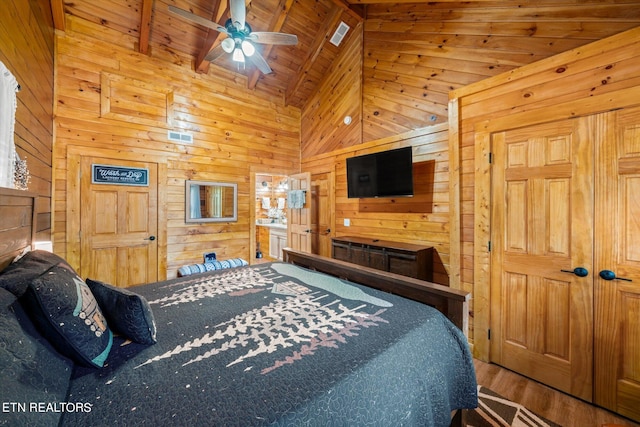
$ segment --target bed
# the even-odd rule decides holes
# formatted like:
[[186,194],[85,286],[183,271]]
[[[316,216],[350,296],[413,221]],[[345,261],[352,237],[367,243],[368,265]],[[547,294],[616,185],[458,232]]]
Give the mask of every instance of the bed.
[[[19,261],[8,264],[33,242],[33,197],[27,193],[0,189],[0,268],[5,268],[0,277],[0,425],[238,425],[441,426],[462,424],[462,409],[477,406],[476,375],[466,338],[468,294],[437,285],[287,249],[283,261],[192,275],[122,290],[100,282],[98,278],[79,278],[62,258],[40,251],[29,251]],[[80,314],[52,320],[52,308],[67,303]],[[89,338],[76,336],[83,325],[92,331]]]

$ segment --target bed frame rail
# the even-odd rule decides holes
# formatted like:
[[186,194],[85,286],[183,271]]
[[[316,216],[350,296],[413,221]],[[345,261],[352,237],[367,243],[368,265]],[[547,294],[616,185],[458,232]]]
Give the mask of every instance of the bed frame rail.
[[387,292],[399,295],[434,307],[440,311],[468,337],[468,323],[470,294],[466,292],[441,285],[374,269],[322,256],[305,253],[288,248],[283,248],[283,260],[289,263],[325,273],[343,279],[358,283]]

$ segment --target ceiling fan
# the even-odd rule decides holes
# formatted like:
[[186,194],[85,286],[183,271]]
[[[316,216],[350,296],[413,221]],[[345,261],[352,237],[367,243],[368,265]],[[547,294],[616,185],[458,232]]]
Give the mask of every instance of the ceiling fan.
[[233,60],[239,63],[244,63],[247,57],[264,75],[273,72],[263,57],[256,49],[253,43],[283,45],[296,45],[298,40],[296,35],[276,32],[253,32],[249,24],[245,22],[246,17],[245,0],[229,0],[230,17],[223,27],[214,22],[182,9],[169,5],[169,11],[195,23],[220,32],[228,36],[215,48],[210,51],[204,59],[209,61],[213,61],[225,53],[231,53]]

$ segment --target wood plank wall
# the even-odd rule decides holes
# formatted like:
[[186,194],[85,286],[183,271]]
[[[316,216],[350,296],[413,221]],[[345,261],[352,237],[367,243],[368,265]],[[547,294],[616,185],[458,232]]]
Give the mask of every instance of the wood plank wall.
[[[362,117],[361,110],[362,88],[362,61],[363,25],[361,24],[350,30],[349,36],[342,41],[345,45],[341,54],[335,61],[314,95],[310,97],[302,111],[301,123],[302,151],[301,156],[305,158],[362,143]],[[353,121],[349,124],[343,123],[346,116],[350,116]]]
[[[325,78],[317,92],[307,101],[302,110],[302,158],[308,157],[448,121],[448,92],[519,67],[592,42],[640,25],[640,2],[631,0],[613,0],[605,2],[598,0],[524,0],[516,5],[493,1],[411,3],[393,4],[367,4],[364,24],[357,28],[358,38],[346,40],[349,44]],[[346,127],[341,121],[347,113],[353,117],[353,123]]]
[[[320,174],[335,170],[335,237],[352,236],[373,238],[431,246],[435,247],[434,266],[434,282],[447,285],[449,281],[449,223],[448,128],[447,124],[440,124],[399,135],[333,151],[332,152],[306,158],[302,160],[302,171]],[[407,146],[413,147],[413,163],[433,161],[432,176],[418,178],[422,180],[432,180],[432,201],[424,206],[424,211],[420,213],[370,212],[363,209],[361,205],[365,199],[349,199],[347,195],[346,174],[346,158]],[[344,221],[347,217],[350,221],[350,227],[344,226]]]
[[0,59],[16,78],[22,87],[17,96],[18,103],[16,112],[15,135],[16,150],[21,159],[26,159],[31,178],[28,188],[30,192],[37,194],[36,205],[37,212],[36,241],[51,241],[52,144],[53,140],[53,127],[52,123],[54,82],[53,76],[54,36],[51,12],[48,0],[27,1],[17,0],[4,0],[2,6],[3,11],[0,15]]
[[[235,76],[236,80],[215,75],[196,74],[191,63],[180,61],[172,63],[137,53],[134,48],[137,39],[88,21],[66,15],[66,32],[57,34],[55,121],[56,137],[54,153],[55,195],[54,251],[73,259],[67,252],[67,242],[78,237],[67,235],[67,222],[75,219],[67,217],[67,158],[69,150],[94,154],[108,150],[123,159],[152,159],[167,165],[167,179],[159,185],[166,194],[166,199],[167,241],[158,243],[166,246],[168,277],[174,277],[180,265],[201,262],[203,252],[215,251],[220,259],[238,257],[249,259],[250,225],[249,201],[253,194],[249,186],[251,168],[277,169],[287,173],[299,170],[300,146],[300,110],[284,106],[281,98],[272,98],[256,90],[248,91],[246,79]],[[238,221],[231,223],[185,224],[185,179],[238,183]],[[167,140],[168,129],[189,132],[194,138],[193,144],[174,143]]]
[[[490,124],[494,129],[502,123],[530,124],[593,114],[640,102],[640,27],[622,33],[452,92],[450,117],[451,147],[457,158],[452,158],[451,169],[460,172],[452,178],[451,184],[460,211],[451,229],[459,233],[459,248],[452,248],[452,252],[460,252],[460,276],[451,278],[456,282],[460,280],[460,288],[473,293],[471,321],[476,332],[474,340],[474,355],[486,360],[488,353],[489,304],[490,300],[488,275],[490,261],[486,246],[489,230],[490,191],[488,154],[479,150],[475,134]],[[454,235],[452,241],[458,240]]]
[[[361,143],[378,141],[455,118],[457,113],[449,111],[449,92],[510,71],[516,72],[520,67],[640,25],[640,3],[628,0],[616,0],[605,3],[597,0],[571,1],[544,0],[538,1],[525,0],[516,7],[495,1],[430,3],[427,8],[422,4],[367,5],[363,31],[361,120],[360,133],[340,134],[340,117],[332,108],[334,99],[340,99],[340,105],[358,100],[333,97],[334,92],[340,94],[347,92],[338,85],[347,78],[344,66],[335,68],[332,75],[327,76],[316,96],[302,109],[303,150],[302,155],[303,169],[317,172],[316,166],[323,153],[330,157],[338,157],[341,151],[355,153]],[[467,145],[459,152],[454,149],[454,157],[463,156],[460,160],[465,173],[461,181],[461,193],[448,208],[453,212],[459,210],[461,230],[453,229],[451,256],[451,264],[447,269],[453,286],[473,292],[473,176],[466,173],[474,169],[469,157],[473,153],[471,140],[465,139]],[[387,222],[380,231],[373,230],[381,224],[374,220],[368,222],[365,229],[338,230],[338,235],[361,234],[402,235],[404,222]],[[339,228],[344,218],[355,213],[354,207],[344,209],[346,198],[336,186],[336,223]],[[505,110],[522,101],[514,91],[513,99],[504,99]],[[479,104],[477,114],[481,114],[485,104]],[[446,182],[457,189],[460,182],[452,183]],[[319,168],[329,170],[327,163]],[[473,339],[473,324],[469,335]]]
[[363,141],[370,141],[448,120],[448,92],[476,82],[640,25],[640,2],[628,0],[526,0],[518,2],[488,1],[441,2],[367,5],[364,33],[363,94]]

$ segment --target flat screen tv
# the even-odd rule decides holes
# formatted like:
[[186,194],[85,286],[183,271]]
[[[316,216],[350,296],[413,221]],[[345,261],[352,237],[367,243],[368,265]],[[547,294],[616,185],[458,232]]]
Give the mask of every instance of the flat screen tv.
[[346,159],[348,198],[357,198],[390,197],[413,196],[413,171],[412,150],[411,146],[398,149],[390,150]]

